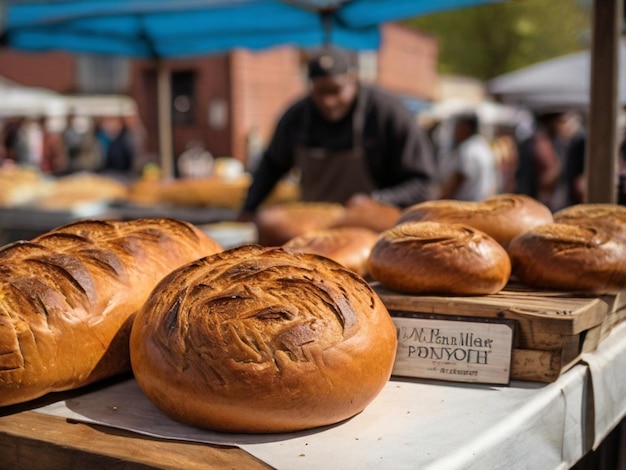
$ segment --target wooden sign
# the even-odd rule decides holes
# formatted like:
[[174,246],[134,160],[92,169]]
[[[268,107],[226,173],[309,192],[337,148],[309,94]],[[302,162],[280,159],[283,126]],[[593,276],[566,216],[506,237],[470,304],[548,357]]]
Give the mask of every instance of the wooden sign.
[[508,385],[510,381],[511,365],[514,331],[514,322],[506,320],[472,320],[466,317],[456,318],[447,317],[407,315],[406,312],[390,312],[397,329],[398,345],[397,354],[392,374],[398,376],[443,380],[447,381],[481,383]]

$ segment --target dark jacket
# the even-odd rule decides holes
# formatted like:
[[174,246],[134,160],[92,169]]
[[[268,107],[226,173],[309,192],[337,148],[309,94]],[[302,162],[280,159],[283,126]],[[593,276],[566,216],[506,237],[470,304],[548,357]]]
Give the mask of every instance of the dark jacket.
[[400,101],[380,89],[361,84],[356,101],[349,115],[337,123],[330,123],[321,117],[308,97],[301,99],[288,108],[278,122],[274,135],[259,164],[243,208],[244,212],[254,212],[280,179],[294,166],[294,149],[299,145],[337,150],[352,148],[354,137],[352,125],[354,114],[360,112],[364,113],[362,135],[365,157],[377,188],[370,196],[381,202],[404,207],[435,197],[436,166],[428,138],[417,124],[413,115]]

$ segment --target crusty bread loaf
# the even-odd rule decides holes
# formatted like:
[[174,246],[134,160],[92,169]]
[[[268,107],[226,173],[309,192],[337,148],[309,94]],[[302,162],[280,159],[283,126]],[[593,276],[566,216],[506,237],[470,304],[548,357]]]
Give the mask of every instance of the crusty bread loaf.
[[339,203],[315,202],[293,202],[259,208],[255,220],[257,227],[259,244],[266,246],[281,246],[289,240],[297,236],[310,231],[324,229],[331,227],[342,217],[345,211],[345,207]]
[[367,228],[376,232],[381,232],[394,226],[397,222],[401,214],[401,209],[395,206],[381,203],[367,198],[364,202],[357,203],[350,201],[346,204],[344,214],[334,223],[333,227],[360,227]]
[[435,294],[470,295],[491,294],[500,291],[508,282],[511,271],[511,263],[505,250],[498,242],[484,233],[469,226],[444,222],[427,221],[423,222],[405,222],[382,233],[371,252],[368,264],[371,276],[389,289],[412,294]]
[[404,210],[397,224],[409,221],[435,221],[459,223],[471,226],[487,234],[504,246],[508,244],[512,238],[532,228],[542,224],[553,222],[553,217],[549,208],[537,200],[523,194],[499,194],[477,202],[442,200],[428,201],[414,205]]
[[361,412],[376,396],[390,377],[397,348],[396,329],[383,303],[363,279],[330,259],[310,254],[292,254],[280,248],[245,245],[193,262],[173,272],[159,284],[136,317],[131,333],[131,357],[134,374],[141,389],[161,410],[175,419],[199,427],[231,432],[279,432],[300,430],[339,422]]
[[626,240],[626,206],[616,204],[604,203],[589,203],[573,205],[558,211],[554,214],[554,222],[573,225],[588,224],[602,227],[621,239]]
[[362,276],[367,276],[367,263],[371,250],[378,238],[378,234],[372,230],[360,227],[341,227],[308,232],[293,238],[282,246],[292,252],[309,253],[316,254],[330,258]]
[[42,396],[48,392],[70,390],[130,370],[128,342],[133,314],[140,308],[152,289],[162,277],[183,264],[222,250],[218,244],[191,224],[168,219],[142,219],[130,221],[85,220],[63,226],[26,242],[16,242],[0,249],[0,406],[23,402]]
[[398,225],[407,222],[436,221],[441,221],[457,223],[464,223],[470,218],[477,209],[477,205],[475,202],[446,199],[440,199],[421,202],[408,207],[403,210],[396,223]]
[[507,249],[512,261],[514,275],[522,282],[530,286],[543,289],[574,291],[584,291],[596,293],[613,293],[626,288],[626,242],[613,236],[611,232],[598,225],[581,221],[578,225],[556,223],[539,226],[513,239]]
[[236,210],[240,209],[251,181],[251,176],[247,174],[242,174],[232,179],[225,179],[214,176],[194,178],[190,177],[161,182],[160,187],[160,201],[177,206],[192,207],[221,207]]

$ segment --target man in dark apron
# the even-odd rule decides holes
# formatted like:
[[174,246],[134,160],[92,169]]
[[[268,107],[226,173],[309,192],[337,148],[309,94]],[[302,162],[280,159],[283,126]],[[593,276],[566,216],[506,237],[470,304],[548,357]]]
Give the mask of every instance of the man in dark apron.
[[301,200],[307,202],[336,202],[347,204],[357,199],[363,200],[372,199],[381,203],[404,207],[436,197],[436,167],[428,139],[416,123],[415,118],[401,102],[382,90],[360,83],[348,52],[334,48],[326,48],[311,57],[308,66],[308,74],[311,84],[310,93],[292,105],[279,120],[274,135],[257,168],[240,216],[241,220],[249,219],[280,179],[291,170],[298,170]]

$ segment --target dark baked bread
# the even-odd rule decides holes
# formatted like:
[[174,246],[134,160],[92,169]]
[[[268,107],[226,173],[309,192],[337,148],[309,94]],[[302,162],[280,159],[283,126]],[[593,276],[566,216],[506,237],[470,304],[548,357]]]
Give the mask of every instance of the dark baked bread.
[[512,238],[536,226],[553,222],[553,217],[549,208],[540,202],[528,196],[520,194],[499,194],[477,202],[442,200],[428,201],[414,205],[404,210],[397,224],[409,221],[425,221],[429,220],[444,222],[459,223],[471,226],[487,234],[504,246],[508,244]]
[[554,223],[537,227],[513,239],[508,248],[513,267],[513,272],[518,279],[527,285],[543,289],[575,291],[586,291],[596,293],[612,293],[626,288],[626,243],[600,226],[582,222],[578,225]]
[[309,232],[293,238],[283,245],[284,249],[294,252],[317,254],[332,259],[362,276],[367,275],[367,262],[372,248],[378,239],[378,234],[370,229],[358,227],[341,227]]
[[140,308],[152,289],[162,277],[185,263],[221,250],[220,246],[191,224],[168,219],[142,219],[125,222],[97,220],[80,221],[64,226],[26,242],[19,242],[3,247],[0,251],[0,406],[28,401],[49,392],[69,390],[130,370],[128,343],[132,315]]
[[363,279],[330,259],[310,254],[293,254],[280,249],[247,244],[191,263],[174,272],[160,283],[135,319],[131,336],[131,357],[134,374],[141,389],[161,410],[175,419],[199,427],[231,432],[279,432],[300,430],[338,422],[361,412],[379,392],[390,377],[397,347],[395,326],[382,302]]
[[468,295],[491,294],[500,291],[509,280],[511,269],[509,257],[503,247],[491,237],[469,226],[443,222],[427,221],[425,222],[406,222],[382,233],[371,252],[368,265],[371,276],[389,289],[412,294],[439,294]]
[[343,216],[345,209],[340,203],[312,202],[292,202],[260,208],[256,214],[255,221],[257,227],[259,244],[266,246],[281,246],[289,240],[308,231],[324,229],[331,227]]

